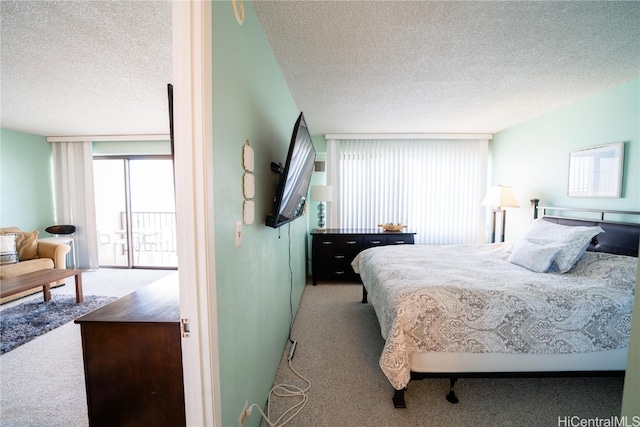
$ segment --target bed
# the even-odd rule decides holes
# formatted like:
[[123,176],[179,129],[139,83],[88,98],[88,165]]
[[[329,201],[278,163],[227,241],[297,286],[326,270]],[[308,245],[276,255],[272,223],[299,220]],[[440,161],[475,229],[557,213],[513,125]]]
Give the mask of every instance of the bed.
[[452,380],[447,400],[456,404],[454,385],[457,378],[493,376],[508,377],[550,376],[623,375],[625,369],[637,270],[640,224],[606,221],[602,210],[602,214],[599,220],[574,219],[548,215],[535,219],[526,235],[511,243],[428,246],[424,245],[406,245],[372,248],[359,253],[351,264],[363,281],[363,302],[371,301],[377,316],[385,344],[380,360],[380,367],[395,390],[393,401],[395,408],[405,408],[404,393],[411,380],[433,377],[447,377]]

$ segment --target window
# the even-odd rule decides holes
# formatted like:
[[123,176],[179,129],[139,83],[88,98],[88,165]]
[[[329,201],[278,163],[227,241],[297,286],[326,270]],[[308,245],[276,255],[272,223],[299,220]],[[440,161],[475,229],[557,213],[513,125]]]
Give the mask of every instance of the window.
[[475,243],[484,241],[484,210],[481,205],[487,182],[488,140],[416,140],[412,139],[394,140],[360,140],[329,140],[329,168],[336,167],[329,172],[331,184],[338,189],[333,199],[338,201],[332,207],[332,212],[338,223],[332,225],[342,228],[371,229],[384,222],[405,223],[411,231],[417,231],[416,244],[436,244]]

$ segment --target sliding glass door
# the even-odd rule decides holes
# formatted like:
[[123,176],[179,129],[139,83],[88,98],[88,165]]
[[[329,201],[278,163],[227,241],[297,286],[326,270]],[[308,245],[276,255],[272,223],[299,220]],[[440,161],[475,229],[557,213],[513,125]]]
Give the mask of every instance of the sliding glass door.
[[100,262],[101,267],[112,267],[177,268],[177,258],[175,224],[175,204],[172,159],[164,157],[129,157],[125,158],[94,158],[94,173]]
[[94,183],[96,211],[96,219],[99,249],[99,263],[100,267],[113,266],[129,267],[128,259],[127,224],[122,222],[121,212],[127,212],[127,200],[125,180],[125,163],[123,159],[94,160]]
[[129,160],[130,192],[131,208],[130,223],[134,252],[133,266],[141,266],[177,267],[176,235],[175,230],[175,203],[172,160],[155,159]]

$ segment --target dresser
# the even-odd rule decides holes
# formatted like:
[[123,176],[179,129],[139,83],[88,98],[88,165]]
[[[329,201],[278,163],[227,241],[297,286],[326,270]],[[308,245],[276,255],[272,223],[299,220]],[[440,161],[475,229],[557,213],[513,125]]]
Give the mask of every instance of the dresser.
[[186,424],[182,365],[179,292],[177,280],[167,278],[154,283],[77,319],[81,329],[89,421],[90,426],[182,426]]
[[312,277],[313,285],[316,285],[318,280],[339,281],[360,281],[359,275],[354,272],[351,263],[357,254],[363,250],[371,247],[400,244],[414,244],[415,232],[387,232],[380,229],[328,229],[321,231],[315,229],[311,231],[312,237]]

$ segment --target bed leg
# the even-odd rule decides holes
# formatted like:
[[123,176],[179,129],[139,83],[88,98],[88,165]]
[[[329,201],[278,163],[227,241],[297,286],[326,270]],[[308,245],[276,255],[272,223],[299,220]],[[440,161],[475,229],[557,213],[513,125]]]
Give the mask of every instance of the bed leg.
[[397,409],[406,408],[406,406],[404,398],[404,392],[407,388],[404,388],[400,390],[395,390],[393,398],[392,398],[394,406]]
[[362,289],[362,303],[365,304],[367,303],[367,300],[368,294],[363,284]]
[[457,380],[457,377],[451,377],[450,380],[450,391],[448,395],[446,397],[447,401],[453,404],[455,404],[459,402],[459,401],[455,394],[454,387]]

